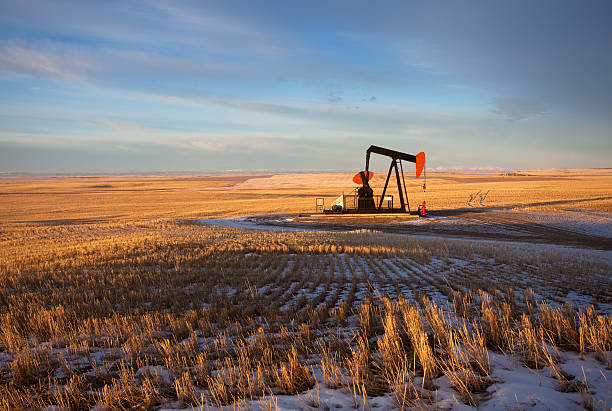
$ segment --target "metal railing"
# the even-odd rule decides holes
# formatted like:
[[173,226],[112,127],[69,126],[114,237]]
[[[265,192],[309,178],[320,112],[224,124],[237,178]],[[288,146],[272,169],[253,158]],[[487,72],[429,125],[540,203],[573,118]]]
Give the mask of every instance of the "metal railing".
[[[342,195],[341,208],[336,208],[338,204],[333,204],[329,207],[326,207],[324,197],[316,197],[316,212],[320,213],[328,211],[339,212],[345,210],[360,210],[360,200],[362,204],[361,209],[365,209],[378,210],[380,204],[380,210],[394,210],[394,197],[391,195],[385,195],[381,205],[380,201],[381,197],[380,195],[375,195],[367,199],[360,199],[357,194]],[[333,202],[336,203],[341,198],[338,198]],[[369,207],[364,205],[369,203]]]
[[[344,195],[344,209],[348,210],[359,209],[359,197],[356,195]],[[393,196],[389,195],[385,195],[385,196],[380,209],[393,209]],[[374,206],[377,210],[380,203],[381,195],[375,195],[371,198],[373,199]]]

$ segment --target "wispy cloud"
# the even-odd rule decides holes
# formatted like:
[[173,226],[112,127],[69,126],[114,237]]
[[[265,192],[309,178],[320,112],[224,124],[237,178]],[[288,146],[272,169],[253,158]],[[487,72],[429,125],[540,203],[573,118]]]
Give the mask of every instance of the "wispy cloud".
[[193,33],[193,38],[198,38],[205,44],[210,44],[220,47],[228,47],[240,50],[249,54],[274,55],[282,54],[285,50],[278,38],[252,26],[249,22],[232,17],[204,7],[200,2],[190,3],[170,1],[156,1],[147,2],[160,11],[170,20],[181,25],[184,29]]
[[27,2],[16,2],[1,10],[3,15],[0,19],[5,25],[24,28],[34,32],[52,33],[65,38],[78,38],[107,45],[114,44],[170,48],[177,45],[189,48],[205,47],[219,51],[231,49],[254,55],[258,53],[269,54],[277,54],[284,49],[278,37],[269,35],[267,31],[255,27],[250,21],[233,17],[230,11],[215,10],[209,5],[198,2],[177,2],[155,1],[89,3],[67,0],[58,1],[44,0],[38,0]]
[[100,68],[98,58],[73,48],[68,48],[56,43],[46,41],[41,47],[24,47],[14,43],[5,44],[0,49],[0,71],[8,72],[13,74],[55,79],[70,82],[84,82],[89,75],[99,72]]
[[200,54],[181,58],[157,53],[130,49],[114,49],[110,48],[94,49],[50,41],[34,44],[13,41],[0,45],[0,72],[6,72],[16,75],[24,75],[40,78],[46,78],[73,83],[92,82],[122,85],[121,78],[139,76],[186,76],[203,79],[218,78],[249,78],[254,76],[253,70],[240,64],[217,61],[205,55]]
[[504,98],[495,100],[495,107],[492,111],[493,113],[498,114],[510,120],[516,121],[532,117],[546,114],[547,110],[546,106],[543,103],[531,100],[521,99]]

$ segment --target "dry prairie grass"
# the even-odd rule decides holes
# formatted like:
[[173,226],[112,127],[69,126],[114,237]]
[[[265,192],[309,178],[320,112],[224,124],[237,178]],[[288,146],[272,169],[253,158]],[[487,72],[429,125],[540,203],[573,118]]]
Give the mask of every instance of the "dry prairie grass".
[[[521,359],[526,367],[550,369],[562,390],[588,391],[564,371],[560,353],[568,350],[596,358],[605,367],[611,367],[612,331],[610,265],[564,250],[523,251],[504,246],[455,241],[427,240],[365,231],[356,233],[272,232],[201,226],[182,217],[312,210],[312,194],[336,193],[335,187],[316,190],[283,188],[259,191],[255,189],[220,190],[248,178],[142,177],[62,179],[55,185],[43,180],[2,180],[0,242],[0,409],[44,408],[87,409],[97,405],[111,409],[174,407],[219,407],[259,399],[261,408],[275,409],[276,395],[302,393],[324,382],[329,388],[350,391],[355,406],[367,408],[368,397],[391,395],[397,408],[426,408],[435,403],[436,380],[446,379],[466,403],[474,405],[488,398],[488,386],[495,382],[488,349]],[[568,181],[568,191],[553,198],[595,198],[596,185],[606,191],[608,175],[586,176],[586,186],[569,190],[575,180],[560,180],[547,175],[542,184],[558,189]],[[455,188],[457,175],[439,175],[441,198],[448,194],[444,207],[458,207],[465,188]],[[524,190],[525,181],[507,182],[509,190]],[[579,296],[575,305],[565,302],[572,293]],[[532,195],[548,196],[545,186]],[[313,396],[308,404],[323,404]]]
[[[325,197],[327,204],[343,192],[347,194],[356,187],[351,181],[352,174],[320,174],[314,175],[292,174],[273,177],[265,175],[193,175],[171,176],[92,176],[70,177],[0,177],[0,221],[3,225],[35,226],[164,220],[178,218],[195,218],[275,213],[314,212],[315,206],[314,197]],[[414,209],[425,198],[430,210],[449,210],[466,208],[470,194],[489,191],[484,207],[525,208],[532,210],[564,212],[575,209],[585,209],[593,211],[612,212],[612,170],[577,170],[525,171],[526,176],[503,176],[501,172],[459,173],[428,173],[427,194],[423,195],[421,187],[423,181],[407,177],[408,196]],[[372,184],[376,192],[380,193],[384,184],[384,175],[377,173]],[[396,195],[395,189],[391,187],[391,194]]]
[[[468,245],[438,240],[426,241],[374,233],[284,233],[208,227],[170,220],[156,223],[126,223],[29,228],[29,236],[19,236],[24,228],[14,228],[0,251],[0,353],[2,357],[0,406],[5,409],[52,406],[83,409],[98,404],[114,409],[153,408],[163,405],[221,406],[310,390],[316,383],[313,368],[320,368],[327,386],[350,390],[358,407],[370,397],[392,393],[399,408],[426,407],[434,400],[435,380],[443,374],[468,405],[487,399],[487,387],[493,382],[487,347],[521,357],[526,367],[548,367],[561,379],[564,374],[555,350],[592,353],[607,367],[610,363],[612,321],[607,311],[563,305],[563,286],[608,307],[611,302],[607,265],[570,259],[548,252],[527,257],[504,252],[498,247]],[[515,275],[535,264],[538,268],[522,285]],[[484,281],[494,267],[498,276],[495,286]],[[527,289],[540,286],[538,297]]]

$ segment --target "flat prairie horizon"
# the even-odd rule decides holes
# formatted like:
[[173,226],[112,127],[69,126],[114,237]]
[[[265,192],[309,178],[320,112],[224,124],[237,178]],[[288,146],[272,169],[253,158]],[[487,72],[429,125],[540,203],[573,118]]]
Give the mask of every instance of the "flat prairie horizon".
[[[341,194],[349,194],[358,186],[352,182],[353,173],[308,173],[240,174],[139,175],[135,174],[72,176],[0,176],[0,220],[4,225],[55,224],[186,218],[227,217],[257,214],[315,212],[315,198],[324,197],[326,205]],[[430,172],[416,180],[409,170],[405,171],[408,197],[413,209],[424,200],[431,211],[467,208],[470,195],[488,192],[484,206],[488,208],[525,208],[560,212],[569,208],[608,212],[612,212],[612,169],[577,169],[573,170],[543,170],[456,172]],[[377,171],[371,184],[376,194],[382,191],[386,173]],[[397,195],[397,191],[392,181],[390,185],[391,195]],[[426,191],[422,186],[426,181]]]

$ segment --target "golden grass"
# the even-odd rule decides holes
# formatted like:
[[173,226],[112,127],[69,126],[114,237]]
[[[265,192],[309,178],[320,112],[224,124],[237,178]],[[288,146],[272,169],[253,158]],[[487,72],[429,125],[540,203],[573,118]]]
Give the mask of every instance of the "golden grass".
[[[155,225],[126,230],[109,241],[88,242],[86,248],[66,248],[64,244],[40,244],[39,253],[15,260],[5,256],[1,267],[5,293],[0,336],[1,347],[12,359],[4,371],[5,381],[0,398],[6,408],[51,405],[76,408],[100,404],[115,409],[156,407],[168,398],[189,406],[227,405],[246,399],[259,399],[271,394],[296,394],[312,388],[316,384],[307,363],[313,355],[320,357],[324,379],[329,387],[348,387],[358,405],[367,397],[392,392],[399,408],[424,407],[432,400],[433,380],[443,373],[467,403],[475,405],[486,396],[486,389],[491,383],[487,345],[521,355],[528,367],[549,366],[557,376],[563,376],[546,344],[598,354],[609,352],[610,317],[568,307],[556,308],[532,298],[508,301],[507,297],[477,289],[465,291],[480,296],[463,299],[469,318],[461,318],[426,298],[420,301],[366,298],[343,314],[338,309],[339,301],[329,301],[322,322],[312,321],[299,310],[283,310],[271,300],[289,301],[294,297],[286,293],[289,284],[300,278],[300,270],[287,268],[281,257],[293,254],[293,266],[304,270],[323,269],[335,249],[351,255],[364,267],[381,268],[380,258],[409,258],[414,264],[427,263],[429,254],[450,253],[448,246],[432,243],[424,250],[396,236],[295,233],[252,233],[181,224]],[[353,315],[359,326],[355,335],[328,329],[338,315]],[[159,364],[171,373],[171,381],[138,371]],[[215,287],[230,286],[244,290],[239,297],[225,290],[219,294]],[[262,285],[279,284],[278,290],[260,291]],[[387,281],[378,273],[378,286]],[[66,358],[57,349],[67,346]],[[442,282],[437,286],[444,290],[449,284]],[[44,382],[52,378],[53,390]],[[65,377],[56,377],[61,369]],[[58,227],[57,236],[65,233]]]
[[[520,357],[526,367],[548,367],[560,383],[559,390],[584,389],[570,384],[557,355],[560,350],[571,350],[594,357],[610,368],[612,319],[608,313],[562,305],[567,292],[571,290],[602,303],[611,303],[608,265],[563,252],[522,253],[505,247],[362,232],[356,233],[284,233],[208,227],[181,219],[188,217],[310,210],[317,190],[284,188],[266,190],[249,188],[221,190],[224,186],[249,182],[246,177],[131,177],[2,180],[0,248],[0,409],[43,408],[50,405],[68,409],[86,409],[99,404],[110,409],[152,408],[170,404],[200,407],[234,405],[243,400],[259,400],[261,408],[276,409],[275,395],[301,393],[316,387],[315,368],[329,388],[349,389],[357,407],[366,408],[367,397],[391,393],[398,408],[426,408],[434,401],[435,379],[444,375],[466,403],[474,405],[487,398],[486,388],[494,382],[487,348]],[[540,173],[541,180],[495,181],[467,175],[432,175],[432,198],[446,198],[443,207],[459,207],[465,190],[453,178],[467,179],[471,185],[497,184],[515,194],[526,189],[531,195],[515,201],[527,204],[546,197],[550,190],[557,190],[555,207],[573,207],[570,199],[604,197],[609,178],[605,172],[569,174],[585,184]],[[312,392],[309,404],[323,404]],[[609,200],[593,200],[593,210]],[[325,187],[322,192],[332,194],[336,188]],[[470,263],[466,266],[456,264],[454,258]],[[535,296],[534,288],[550,302]],[[537,181],[541,188],[528,189]]]
[[[315,212],[315,197],[325,197],[327,205],[340,194],[350,192],[356,187],[351,181],[352,174],[322,174],[314,175],[293,174],[273,178],[269,176],[243,175],[122,176],[40,177],[0,177],[0,223],[3,227],[14,226],[88,224],[222,216],[292,212]],[[572,209],[585,209],[612,213],[612,170],[553,170],[521,172],[529,176],[503,176],[501,172],[459,173],[428,173],[427,192],[423,193],[421,187],[423,180],[407,179],[408,195],[413,209],[425,199],[430,210],[444,210],[466,208],[470,193],[490,191],[484,203],[485,207],[522,208],[563,212]],[[380,193],[384,184],[384,176],[378,173],[372,184],[376,193]]]

